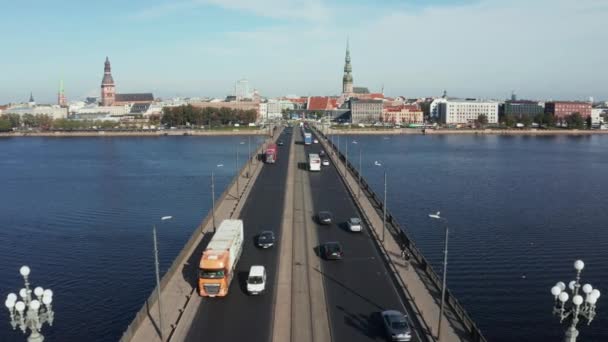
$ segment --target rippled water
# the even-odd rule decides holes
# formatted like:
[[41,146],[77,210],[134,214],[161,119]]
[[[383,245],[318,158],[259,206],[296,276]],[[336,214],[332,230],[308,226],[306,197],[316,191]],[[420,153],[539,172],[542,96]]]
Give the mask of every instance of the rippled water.
[[[34,286],[51,287],[54,292],[55,325],[50,329],[45,328],[43,332],[49,341],[117,341],[155,285],[151,226],[157,223],[161,272],[165,272],[211,206],[210,175],[212,169],[216,170],[216,196],[220,195],[234,174],[238,144],[241,165],[245,162],[248,146],[248,137],[158,137],[114,138],[14,138],[0,139],[0,176],[2,187],[0,192],[0,293],[3,302],[9,292],[16,292],[24,285],[18,271],[21,265],[28,264],[32,270],[30,279]],[[8,312],[3,306],[0,316],[0,341],[21,341],[26,339],[20,331],[13,332],[9,324]],[[261,138],[252,136],[251,145],[253,151]],[[160,216],[173,215],[174,219],[160,223]]]
[[[608,319],[604,311],[608,293],[608,136],[552,137],[516,136],[464,136],[349,136],[349,159],[358,165],[360,148],[363,156],[363,175],[379,195],[383,195],[382,168],[374,165],[376,160],[388,168],[388,208],[406,228],[436,270],[441,271],[444,230],[436,222],[430,221],[426,214],[440,210],[449,221],[450,235],[448,271],[448,286],[476,322],[489,341],[561,341],[565,329],[551,313],[553,300],[549,289],[559,280],[567,282],[575,277],[573,262],[579,257],[587,263],[581,278],[604,293],[599,300],[598,314],[590,326],[579,324],[579,341],[608,341]],[[343,135],[340,139],[342,152],[346,151],[346,139]]]

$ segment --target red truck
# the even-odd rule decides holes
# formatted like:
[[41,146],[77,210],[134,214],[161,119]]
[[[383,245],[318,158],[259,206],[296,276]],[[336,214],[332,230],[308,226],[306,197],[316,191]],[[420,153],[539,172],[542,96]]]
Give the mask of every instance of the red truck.
[[269,144],[265,151],[265,163],[275,163],[277,159],[277,148],[276,144]]

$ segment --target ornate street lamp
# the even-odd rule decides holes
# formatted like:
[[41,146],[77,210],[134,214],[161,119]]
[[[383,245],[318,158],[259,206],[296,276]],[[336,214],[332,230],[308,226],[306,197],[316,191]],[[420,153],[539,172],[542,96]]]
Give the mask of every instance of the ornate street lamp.
[[15,293],[10,293],[7,297],[5,304],[9,311],[12,326],[14,331],[18,326],[24,334],[27,333],[28,327],[31,332],[28,338],[28,342],[42,342],[45,338],[40,332],[45,322],[52,326],[54,315],[51,305],[53,298],[53,292],[49,289],[44,289],[41,287],[34,288],[33,292],[37,299],[32,299],[32,292],[28,278],[31,269],[27,266],[21,266],[20,273],[24,279],[24,287],[19,292],[20,301]]
[[[568,303],[570,296],[566,290],[566,285],[561,281],[551,288],[551,292],[555,299],[555,304],[552,313],[560,318],[560,323],[569,317],[570,321],[570,325],[566,331],[564,342],[575,342],[579,333],[576,327],[579,321],[579,317],[583,318],[587,320],[588,326],[596,315],[596,305],[597,301],[600,296],[600,291],[594,288],[589,284],[580,285],[580,275],[584,267],[584,262],[581,260],[576,260],[574,266],[576,272],[576,279],[569,282],[568,287],[572,293],[572,298],[571,303]],[[586,298],[579,294],[581,287]]]

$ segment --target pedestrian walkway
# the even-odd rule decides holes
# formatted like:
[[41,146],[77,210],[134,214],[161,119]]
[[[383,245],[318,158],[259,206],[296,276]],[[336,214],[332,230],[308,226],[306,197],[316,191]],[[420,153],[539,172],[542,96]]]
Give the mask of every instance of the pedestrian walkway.
[[[418,316],[425,330],[420,333],[430,340],[437,340],[437,331],[439,322],[441,290],[436,288],[413,258],[409,262],[409,267],[402,258],[401,253],[402,249],[389,232],[386,232],[384,244],[381,240],[383,227],[383,220],[377,209],[368,198],[361,188],[361,196],[357,197],[359,189],[359,182],[350,171],[345,173],[345,163],[339,159],[336,153],[328,153],[337,168],[349,190],[363,214],[371,225],[371,232],[382,246],[381,250],[386,258],[391,269],[404,286],[404,291],[413,309],[412,315]],[[444,311],[444,319],[442,325],[440,342],[473,341],[464,325],[450,309],[446,304]],[[329,152],[333,150],[327,142],[321,139],[325,150]]]

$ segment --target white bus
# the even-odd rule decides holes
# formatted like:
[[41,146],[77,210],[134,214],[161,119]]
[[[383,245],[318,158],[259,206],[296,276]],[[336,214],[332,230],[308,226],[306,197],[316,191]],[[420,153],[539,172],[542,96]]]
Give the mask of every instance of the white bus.
[[312,171],[321,171],[321,160],[318,154],[309,154],[309,158],[308,156],[309,162],[309,170]]

